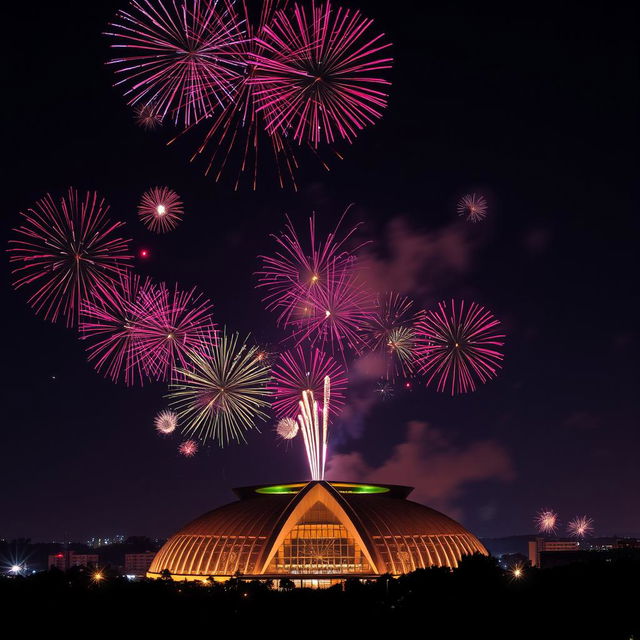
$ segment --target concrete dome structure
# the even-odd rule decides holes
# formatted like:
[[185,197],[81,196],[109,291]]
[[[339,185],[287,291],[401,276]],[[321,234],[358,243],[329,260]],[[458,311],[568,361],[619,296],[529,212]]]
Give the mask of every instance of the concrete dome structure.
[[413,488],[394,485],[370,485],[342,482],[313,481],[307,482],[249,487],[234,490],[240,500],[206,513],[184,527],[169,539],[156,555],[147,575],[155,578],[168,570],[174,579],[201,580],[210,577],[222,581],[239,573],[248,578],[271,579],[290,578],[308,586],[325,586],[348,577],[372,577],[387,573],[397,575],[421,568],[436,566],[456,567],[462,556],[478,552],[488,556],[487,551],[477,538],[458,523],[441,513],[406,499]]

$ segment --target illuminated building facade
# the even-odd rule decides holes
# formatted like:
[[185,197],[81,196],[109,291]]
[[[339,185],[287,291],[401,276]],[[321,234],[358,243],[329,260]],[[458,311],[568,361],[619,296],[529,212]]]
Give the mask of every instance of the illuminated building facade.
[[65,551],[52,555],[48,555],[48,567],[51,568],[53,567],[62,571],[65,571],[72,567],[81,566],[97,565],[99,561],[99,557],[98,554],[79,554],[72,551]]
[[156,554],[155,552],[151,552],[138,553],[126,553],[124,557],[124,573],[128,575],[140,576],[144,576],[148,570]]
[[456,567],[462,556],[475,553],[489,554],[478,539],[458,523],[439,512],[406,499],[413,488],[393,485],[369,485],[341,482],[314,481],[308,482],[247,487],[234,490],[240,500],[207,513],[185,526],[167,541],[154,558],[147,576],[159,577],[168,571],[175,580],[227,579],[239,574],[247,578],[272,579],[289,578],[304,586],[327,586],[350,577],[368,578],[387,573],[394,575],[432,566]]
[[540,567],[543,565],[542,558],[542,554],[565,552],[575,552],[580,550],[580,543],[575,540],[570,540],[556,539],[550,540],[539,537],[534,540],[529,541],[528,545],[529,551],[529,560],[532,567]]

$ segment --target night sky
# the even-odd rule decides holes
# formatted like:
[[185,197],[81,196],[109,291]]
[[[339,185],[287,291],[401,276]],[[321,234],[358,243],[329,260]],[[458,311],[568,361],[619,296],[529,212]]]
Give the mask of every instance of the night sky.
[[[97,190],[111,204],[113,217],[125,221],[135,249],[149,248],[152,258],[135,264],[141,273],[185,287],[198,286],[213,302],[216,322],[274,344],[284,337],[256,291],[257,256],[274,250],[269,234],[282,230],[287,212],[300,229],[314,210],[321,230],[330,231],[347,205],[355,203],[347,223],[361,222],[358,239],[373,241],[366,256],[373,274],[426,306],[454,297],[476,300],[500,317],[508,337],[502,374],[472,394],[454,397],[418,387],[385,403],[375,402],[371,381],[356,364],[348,411],[334,429],[331,460],[335,479],[393,482],[417,486],[414,498],[457,517],[480,537],[532,532],[534,512],[543,507],[558,509],[562,522],[582,513],[594,517],[597,534],[640,535],[638,381],[637,217],[632,183],[636,159],[637,61],[631,16],[610,3],[606,15],[570,4],[489,6],[484,3],[359,3],[394,44],[389,108],[380,122],[364,132],[327,171],[302,152],[298,193],[275,187],[267,161],[258,190],[233,191],[230,179],[219,183],[203,175],[203,164],[187,162],[199,136],[188,137],[167,148],[171,130],[148,133],[137,127],[105,61],[110,55],[103,29],[125,0],[111,2],[17,3],[15,20],[5,25],[10,76],[5,82],[4,247],[25,210],[48,191],[59,196],[70,186]],[[13,291],[5,254],[3,294],[4,339],[0,537],[26,536],[36,540],[82,539],[113,534],[166,536],[199,514],[233,499],[230,487],[305,478],[307,469],[299,440],[287,449],[276,441],[271,422],[248,434],[248,445],[211,446],[189,461],[177,455],[178,438],[161,439],[153,428],[153,416],[164,407],[165,384],[126,388],[96,375],[74,330],[42,321],[26,304],[26,293]],[[144,190],[162,184],[177,190],[185,204],[185,219],[175,231],[158,237],[140,225],[135,208]],[[473,190],[487,194],[491,212],[484,223],[470,226],[455,215],[456,199]]]

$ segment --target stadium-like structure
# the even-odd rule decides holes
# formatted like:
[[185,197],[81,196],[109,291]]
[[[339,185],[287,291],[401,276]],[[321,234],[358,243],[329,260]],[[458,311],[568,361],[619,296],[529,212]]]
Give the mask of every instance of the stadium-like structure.
[[291,579],[300,586],[324,587],[351,577],[370,578],[383,574],[399,575],[419,568],[435,566],[456,567],[462,556],[475,553],[489,554],[478,539],[458,523],[441,513],[406,499],[413,488],[404,486],[342,482],[311,481],[276,485],[245,487],[234,490],[240,500],[206,513],[185,526],[168,540],[154,558],[147,575],[151,577],[171,576],[174,580],[223,580],[239,575],[248,579]]

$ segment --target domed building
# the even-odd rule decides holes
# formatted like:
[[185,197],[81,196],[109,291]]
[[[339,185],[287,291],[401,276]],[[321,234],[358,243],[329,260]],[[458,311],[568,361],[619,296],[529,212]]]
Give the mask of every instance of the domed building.
[[350,577],[370,578],[387,573],[397,575],[432,566],[456,567],[463,555],[476,553],[489,554],[477,538],[458,523],[441,513],[406,499],[413,489],[406,486],[319,481],[245,487],[234,490],[239,500],[205,514],[185,526],[168,540],[154,558],[147,575],[158,578],[167,570],[175,580],[225,580],[240,573],[246,579],[290,578],[299,586],[325,587]]

